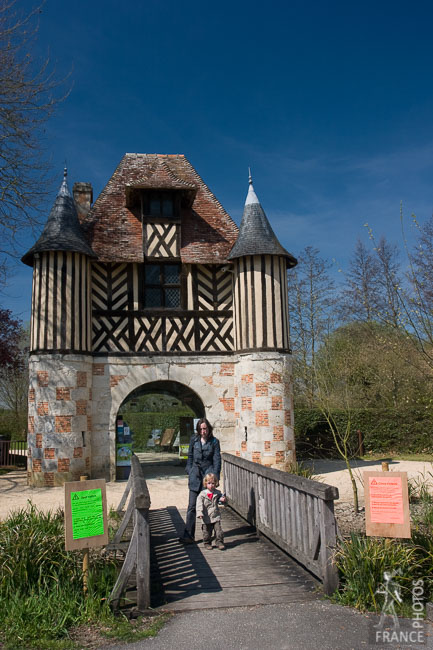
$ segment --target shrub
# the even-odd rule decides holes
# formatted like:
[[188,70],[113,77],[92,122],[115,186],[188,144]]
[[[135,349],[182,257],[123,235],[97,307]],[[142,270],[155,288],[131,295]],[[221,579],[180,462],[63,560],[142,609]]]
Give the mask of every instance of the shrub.
[[[403,410],[391,409],[353,409],[350,413],[351,435],[349,447],[352,456],[356,456],[359,451],[358,435],[357,430],[362,431],[365,451],[373,453],[403,452],[420,453],[433,452],[433,417],[430,410],[419,408],[408,408]],[[295,408],[295,432],[297,455],[302,458],[317,457],[332,457],[338,455],[329,427],[321,411],[317,409]],[[335,409],[331,414],[337,425],[341,430],[345,430],[348,418],[348,411]]]

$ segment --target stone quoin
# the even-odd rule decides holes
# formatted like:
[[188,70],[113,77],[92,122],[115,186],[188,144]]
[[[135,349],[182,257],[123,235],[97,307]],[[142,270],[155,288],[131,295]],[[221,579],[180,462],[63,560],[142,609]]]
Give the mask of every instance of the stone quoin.
[[239,229],[184,155],[126,154],[94,204],[91,184],[76,182],[71,195],[66,174],[39,240],[21,259],[33,268],[28,441],[28,481],[33,486],[51,486],[78,479],[84,472],[92,478],[115,479],[116,418],[123,402],[134,390],[161,382],[184,388],[196,397],[221,442],[222,450],[266,465],[280,467],[294,459],[292,372],[288,324],[287,270],[296,265],[296,259],[281,246],[254,191],[251,176],[242,221]]

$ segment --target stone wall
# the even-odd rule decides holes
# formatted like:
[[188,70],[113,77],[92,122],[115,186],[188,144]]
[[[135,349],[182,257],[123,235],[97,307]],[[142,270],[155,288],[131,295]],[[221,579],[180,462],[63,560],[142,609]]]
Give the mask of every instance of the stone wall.
[[158,357],[127,356],[123,357],[71,355],[32,355],[30,363],[29,429],[29,484],[34,485],[56,485],[79,478],[84,472],[94,478],[115,479],[115,452],[116,418],[121,405],[131,392],[146,383],[158,381],[174,381],[186,386],[198,395],[224,451],[267,465],[281,466],[294,458],[293,418],[290,355],[269,352],[231,355]]

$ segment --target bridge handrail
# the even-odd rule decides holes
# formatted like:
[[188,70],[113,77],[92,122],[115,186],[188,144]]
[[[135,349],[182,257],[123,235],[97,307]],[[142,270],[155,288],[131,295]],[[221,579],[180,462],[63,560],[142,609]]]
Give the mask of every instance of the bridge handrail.
[[132,517],[133,521],[133,531],[122,567],[109,599],[115,609],[117,610],[122,593],[126,588],[132,573],[136,568],[137,602],[137,612],[145,612],[150,606],[150,544],[149,509],[151,504],[149,491],[138,457],[134,453],[131,458],[131,472],[123,496],[116,511],[121,512],[129,498],[128,506],[112,543],[108,545],[107,549],[116,549],[122,547],[121,539]]
[[333,560],[336,544],[336,528],[334,512],[334,502],[339,496],[337,487],[263,466],[227,453],[222,453],[224,489],[231,507],[277,545],[302,564],[322,581],[325,593],[332,594],[338,586],[338,572]]

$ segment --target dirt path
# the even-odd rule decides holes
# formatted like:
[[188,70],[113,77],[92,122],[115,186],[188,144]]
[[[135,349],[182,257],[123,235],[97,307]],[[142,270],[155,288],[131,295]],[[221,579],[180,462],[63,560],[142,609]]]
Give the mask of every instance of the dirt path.
[[[26,485],[26,471],[18,470],[0,476],[0,520],[5,518],[10,511],[25,508],[29,500],[40,509],[45,511],[56,509],[64,505],[64,487],[48,488],[32,488]],[[168,506],[175,506],[181,509],[186,509],[188,502],[188,492],[187,479],[183,467],[172,465],[152,465],[147,468],[146,473],[153,508],[160,508]],[[340,492],[340,501],[352,501],[352,492],[350,479],[342,461],[323,460],[314,462],[314,470],[323,482],[338,487]],[[392,461],[389,466],[391,471],[408,471],[408,477],[416,481],[428,479],[433,488],[433,463],[414,461]],[[357,461],[355,469],[355,474],[359,489],[360,502],[363,503],[364,496],[362,474],[363,470],[381,470],[381,463],[376,461]],[[107,498],[108,506],[117,506],[125,488],[126,482],[112,482],[107,484]]]

